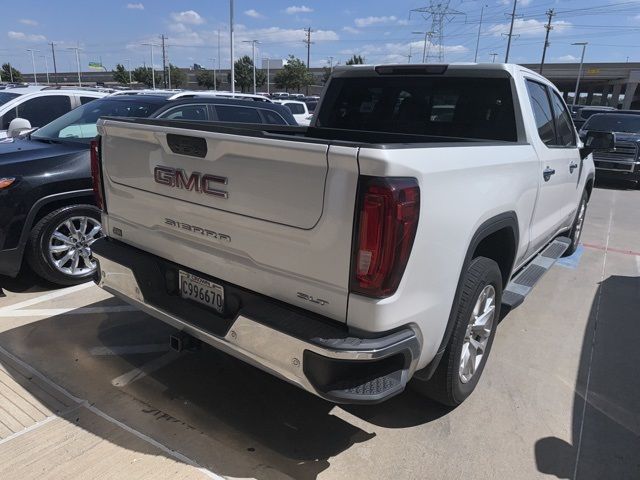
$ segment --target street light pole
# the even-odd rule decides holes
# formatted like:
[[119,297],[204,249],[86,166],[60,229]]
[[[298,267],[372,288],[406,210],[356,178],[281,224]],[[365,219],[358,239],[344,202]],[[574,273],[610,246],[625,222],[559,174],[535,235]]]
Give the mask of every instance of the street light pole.
[[38,83],[36,73],[35,58],[34,54],[35,50],[33,49],[27,49],[27,51],[31,53],[33,71],[34,81],[34,82],[37,87]]
[[235,76],[234,53],[234,0],[230,0],[230,59],[231,67],[230,71],[231,91],[233,93],[235,93]]
[[45,65],[46,79],[48,86],[50,83],[49,72],[48,67],[48,63],[46,55],[39,56],[44,59]]
[[79,52],[80,48],[78,47],[70,47],[66,49],[69,50],[74,50],[75,52],[77,68],[78,82],[79,87],[83,86],[82,85],[81,76],[80,62],[79,57]]
[[267,94],[270,94],[270,58],[268,58],[266,59],[267,65]]
[[154,51],[153,47],[156,45],[152,43],[142,43],[142,45],[146,46],[150,46],[151,50],[151,59],[152,79],[152,87],[154,91],[156,88],[155,78],[154,57]]
[[216,58],[210,58],[208,59],[212,61],[213,71],[214,87],[214,91],[218,90],[217,89],[216,82],[217,77],[216,68]]
[[572,45],[582,45],[582,53],[581,58],[578,75],[576,82],[576,86],[574,94],[573,103],[574,107],[576,105],[579,93],[579,87],[582,73],[586,47],[588,44],[588,42],[579,42],[575,43],[572,43]]
[[256,74],[255,53],[255,45],[260,42],[257,40],[246,40],[242,42],[245,43],[251,43],[252,45],[252,51],[253,73],[253,90],[254,96],[257,92],[256,83]]

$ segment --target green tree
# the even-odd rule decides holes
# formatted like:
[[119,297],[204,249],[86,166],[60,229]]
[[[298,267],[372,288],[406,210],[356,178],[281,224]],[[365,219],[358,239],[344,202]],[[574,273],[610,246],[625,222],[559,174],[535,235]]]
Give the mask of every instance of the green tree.
[[22,75],[20,71],[12,67],[11,67],[9,63],[2,64],[2,67],[0,73],[2,80],[7,82],[11,81],[12,77],[14,82],[19,82],[23,81]]
[[[213,71],[200,70],[196,75],[196,78],[198,85],[210,89],[214,87],[214,75]],[[219,88],[222,82],[219,78],[215,78],[216,88]]]
[[129,84],[129,73],[122,64],[117,64],[116,69],[112,71],[113,76],[113,80],[123,85]]
[[308,70],[306,64],[301,60],[290,54],[286,65],[278,71],[274,78],[277,87],[288,92],[290,88],[298,91],[311,84],[313,80],[313,76]]
[[[240,88],[242,92],[249,91],[253,89],[253,60],[248,56],[246,55],[234,62],[235,72],[235,86]],[[260,70],[256,70],[256,87],[263,86],[266,82],[266,74]],[[227,77],[230,84],[230,73]]]
[[[144,84],[148,87],[152,87],[153,83],[152,76],[152,71],[150,67],[138,67],[132,71],[132,75],[134,80]],[[156,73],[156,81],[159,82],[159,77]]]
[[187,86],[187,76],[185,72],[181,69],[173,64],[169,64],[170,79],[172,88],[179,88]]
[[330,77],[332,72],[331,68],[325,66],[324,68],[323,66],[323,71],[321,80],[323,84],[326,84]]
[[354,54],[348,61],[347,59],[346,65],[354,65],[363,64],[365,63],[364,58],[360,55],[356,55]]

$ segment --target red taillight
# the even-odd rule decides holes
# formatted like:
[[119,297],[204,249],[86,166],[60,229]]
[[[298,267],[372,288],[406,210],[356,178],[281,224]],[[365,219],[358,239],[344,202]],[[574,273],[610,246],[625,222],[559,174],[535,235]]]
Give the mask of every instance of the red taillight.
[[96,204],[99,209],[104,210],[104,202],[102,182],[102,177],[100,155],[100,142],[99,137],[91,141],[90,146],[91,170],[93,191]]
[[351,291],[371,297],[382,298],[392,295],[397,289],[403,274],[410,255],[418,223],[420,203],[420,191],[416,180],[412,178],[398,178],[368,177],[360,177],[358,205],[356,212],[358,216],[354,236],[354,244],[351,279]]

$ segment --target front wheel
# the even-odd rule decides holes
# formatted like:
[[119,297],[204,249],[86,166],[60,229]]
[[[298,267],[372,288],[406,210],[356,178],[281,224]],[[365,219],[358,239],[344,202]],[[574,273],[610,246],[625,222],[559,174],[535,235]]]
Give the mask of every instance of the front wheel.
[[71,205],[56,210],[43,217],[31,231],[27,253],[27,261],[36,274],[48,281],[60,285],[73,285],[89,281],[96,269],[96,263],[92,258],[91,245],[102,236],[102,228],[100,222],[100,212],[96,207],[89,205]]
[[586,190],[582,195],[580,202],[569,236],[571,243],[563,255],[565,257],[572,255],[577,249],[579,245],[581,236],[583,230],[588,201],[588,196]]
[[453,331],[443,357],[432,378],[426,382],[414,378],[413,386],[420,393],[447,406],[456,406],[462,403],[475,389],[488,358],[499,319],[502,293],[502,278],[500,269],[495,261],[484,257],[476,257],[463,274],[461,293],[452,313],[455,322]]

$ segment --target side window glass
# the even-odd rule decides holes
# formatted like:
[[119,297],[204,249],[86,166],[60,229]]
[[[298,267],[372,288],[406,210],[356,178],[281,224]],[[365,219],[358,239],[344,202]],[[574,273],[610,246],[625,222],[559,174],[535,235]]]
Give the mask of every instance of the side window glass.
[[161,118],[180,120],[208,121],[207,109],[206,105],[183,105],[170,110],[161,115]]
[[33,127],[41,127],[56,119],[71,110],[71,106],[70,97],[65,95],[52,95],[48,96],[37,97],[26,101],[18,106],[18,117],[28,119]]
[[573,123],[564,103],[555,91],[551,91],[551,97],[557,133],[557,145],[567,147],[576,146],[575,131]]
[[527,86],[529,97],[533,110],[537,128],[541,139],[545,144],[551,146],[556,144],[556,135],[553,116],[546,88],[542,85],[533,81],[527,80]]
[[264,109],[259,110],[264,118],[265,123],[269,124],[278,125],[287,125],[286,121],[282,117],[282,116],[277,113],[270,110]]
[[0,129],[7,130],[9,127],[10,122],[17,117],[17,108],[12,108],[12,109],[8,111],[3,115],[1,120],[0,123]]
[[262,123],[259,115],[256,109],[253,108],[222,105],[217,105],[215,106],[219,122],[220,121],[227,122],[250,123]]
[[95,100],[98,98],[94,97],[81,96],[80,99],[80,101],[81,105],[85,105],[85,104]]

